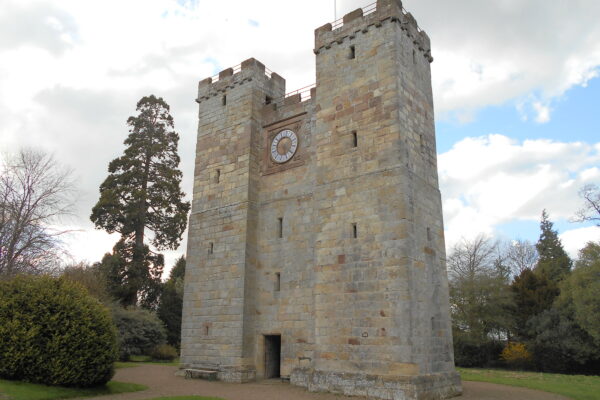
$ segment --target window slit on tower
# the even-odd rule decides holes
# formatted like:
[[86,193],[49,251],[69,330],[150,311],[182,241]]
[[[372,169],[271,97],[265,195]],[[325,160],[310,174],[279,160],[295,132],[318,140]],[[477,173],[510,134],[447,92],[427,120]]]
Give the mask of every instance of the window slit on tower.
[[350,59],[355,59],[356,55],[355,46],[353,45],[351,45],[349,49],[350,49],[349,58]]
[[283,217],[279,217],[278,220],[278,236],[279,238],[283,238]]
[[220,183],[221,170],[219,169],[216,170],[215,183]]
[[276,280],[275,281],[275,291],[278,292],[280,291],[281,285],[281,273],[277,272],[275,275]]
[[358,146],[358,142],[357,131],[352,131],[352,140],[353,146],[351,147],[356,147]]
[[357,238],[357,233],[358,235],[357,229],[357,225],[356,223],[352,223],[352,228],[353,238]]
[[211,255],[214,253],[214,246],[213,242],[210,242],[209,245],[208,254]]
[[224,107],[227,103],[227,96],[225,95],[223,95],[222,100],[222,104]]

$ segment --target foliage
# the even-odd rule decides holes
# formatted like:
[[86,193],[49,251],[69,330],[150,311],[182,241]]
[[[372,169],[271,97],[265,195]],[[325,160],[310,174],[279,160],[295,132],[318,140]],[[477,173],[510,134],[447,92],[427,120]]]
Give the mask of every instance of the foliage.
[[559,288],[544,275],[538,275],[526,268],[519,276],[515,277],[511,285],[511,289],[513,293],[514,305],[513,313],[514,323],[513,331],[520,339],[529,338],[529,333],[526,327],[527,321],[531,318],[548,309],[552,306],[554,300],[559,293]]
[[594,342],[593,338],[577,325],[567,310],[554,307],[545,311],[529,320],[527,324],[531,339],[529,343],[529,347],[533,354],[533,360],[538,370],[552,372],[589,372],[590,366],[595,365],[595,361],[600,358],[600,347]]
[[571,268],[572,262],[563,247],[556,230],[553,230],[553,224],[549,219],[547,212],[543,210],[542,217],[540,224],[540,237],[536,245],[538,251],[539,257],[535,272],[540,275],[545,275],[551,282],[557,282],[567,276]]
[[161,344],[156,346],[151,350],[149,354],[153,360],[163,361],[171,361],[177,358],[179,355],[176,348],[168,344]]
[[508,342],[506,346],[503,350],[500,356],[507,364],[512,367],[521,369],[529,367],[532,359],[532,354],[528,351],[526,346],[524,343],[512,342]]
[[584,200],[584,205],[576,212],[575,221],[582,222],[588,221],[595,222],[597,226],[600,226],[600,187],[593,184],[583,186],[579,193],[580,197]]
[[119,358],[123,361],[127,361],[131,355],[137,355],[146,354],[157,345],[165,343],[166,335],[164,327],[155,314],[147,310],[136,308],[125,309],[120,307],[113,308],[113,318],[119,333]]
[[576,267],[571,274],[561,287],[562,288],[559,303],[564,306],[571,306],[570,311],[579,325],[600,344],[600,243],[589,242],[580,252]]
[[0,165],[0,275],[13,276],[19,273],[29,273],[52,272],[58,268],[57,260],[64,251],[60,236],[66,232],[53,228],[52,224],[60,218],[70,214],[73,207],[74,186],[71,181],[71,172],[61,167],[51,155],[31,150],[21,150],[17,155],[7,157]]
[[[137,105],[138,115],[130,117],[127,122],[130,128],[130,133],[124,143],[126,147],[124,155],[111,161],[108,168],[109,174],[100,187],[100,198],[92,210],[91,219],[97,228],[105,230],[110,233],[117,232],[121,234],[121,249],[128,252],[128,257],[119,256],[131,270],[135,270],[136,278],[156,276],[160,276],[159,269],[154,269],[148,274],[138,273],[144,269],[163,266],[159,263],[149,262],[149,250],[145,243],[145,230],[149,229],[153,234],[150,243],[158,250],[177,248],[187,224],[187,216],[190,206],[189,202],[183,202],[184,193],[180,189],[182,174],[178,167],[180,160],[177,151],[179,136],[174,130],[173,119],[169,113],[169,105],[162,99],[151,95],[140,100]],[[137,299],[130,295],[130,291],[142,292],[145,286],[144,282],[137,279],[125,280],[129,287],[125,291],[128,295],[120,300],[127,305],[135,305]]]
[[146,386],[140,384],[111,381],[105,385],[88,388],[77,388],[50,386],[19,381],[0,380],[0,398],[3,399],[2,394],[7,395],[9,400],[49,400],[73,398],[95,397],[105,395],[139,391],[146,390]]
[[158,317],[162,320],[167,330],[167,343],[179,349],[181,340],[181,327],[184,281],[186,261],[183,256],[177,260],[175,265],[171,270],[169,279],[164,284],[157,312]]
[[0,376],[9,379],[54,385],[77,386],[83,387],[103,384],[109,381],[114,373],[113,364],[116,358],[116,335],[108,311],[93,298],[89,296],[81,286],[68,280],[43,277],[20,276],[8,281],[0,282],[0,361]]
[[543,373],[506,371],[494,369],[493,370],[471,369],[459,368],[458,370],[463,381],[476,381],[522,387],[554,393],[563,395],[575,400],[597,400],[600,392],[600,377],[596,376],[570,375]]
[[164,258],[162,254],[153,254],[145,244],[143,248],[143,257],[138,260],[134,260],[136,250],[133,240],[121,238],[113,248],[113,253],[106,253],[98,267],[108,287],[110,295],[120,302],[122,306],[130,306],[139,303],[143,308],[154,309],[160,296],[162,284],[161,279],[164,263]]
[[98,300],[105,305],[110,305],[113,300],[108,290],[107,283],[97,263],[91,266],[84,263],[80,263],[66,267],[60,275],[65,279],[78,283],[86,289],[90,295]]
[[450,277],[450,298],[452,318],[454,329],[470,337],[469,341],[484,344],[493,336],[498,338],[506,335],[507,328],[510,324],[510,308],[512,304],[511,294],[508,286],[509,274],[501,261],[497,256],[497,245],[482,235],[471,241],[464,240],[452,248],[448,261],[448,266]]
[[480,339],[475,340],[468,336],[455,331],[453,341],[454,347],[455,365],[463,367],[489,367],[498,366],[498,362],[500,354],[503,348],[503,344],[499,341],[487,339],[487,340]]

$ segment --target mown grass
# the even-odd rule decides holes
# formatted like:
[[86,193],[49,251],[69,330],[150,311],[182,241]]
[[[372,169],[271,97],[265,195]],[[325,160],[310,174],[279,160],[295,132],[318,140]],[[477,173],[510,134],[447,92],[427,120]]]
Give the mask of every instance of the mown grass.
[[554,393],[566,396],[576,400],[600,400],[600,376],[569,375],[559,374],[529,372],[487,369],[457,368],[460,373],[463,380],[468,381],[474,381],[487,382],[527,388]]
[[147,386],[131,383],[127,383],[112,381],[103,386],[88,388],[75,388],[52,386],[16,381],[4,380],[0,379],[0,400],[44,400],[65,399],[77,397],[88,397],[139,391],[147,389]]

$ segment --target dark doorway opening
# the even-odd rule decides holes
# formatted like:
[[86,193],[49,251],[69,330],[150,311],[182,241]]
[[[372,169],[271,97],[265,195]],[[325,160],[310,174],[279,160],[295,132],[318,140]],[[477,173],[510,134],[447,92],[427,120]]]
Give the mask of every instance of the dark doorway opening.
[[280,377],[281,344],[281,335],[265,335],[265,378],[267,379]]

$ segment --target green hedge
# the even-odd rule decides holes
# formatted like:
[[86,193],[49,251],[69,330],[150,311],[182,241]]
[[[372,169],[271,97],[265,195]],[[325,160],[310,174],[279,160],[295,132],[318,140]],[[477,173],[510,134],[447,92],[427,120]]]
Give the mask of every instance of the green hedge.
[[92,297],[78,284],[64,279],[47,277],[20,276],[8,281],[0,281],[0,377],[8,379],[55,385],[85,387],[103,384],[109,381],[114,373],[113,365],[116,358],[116,332],[108,310]]

